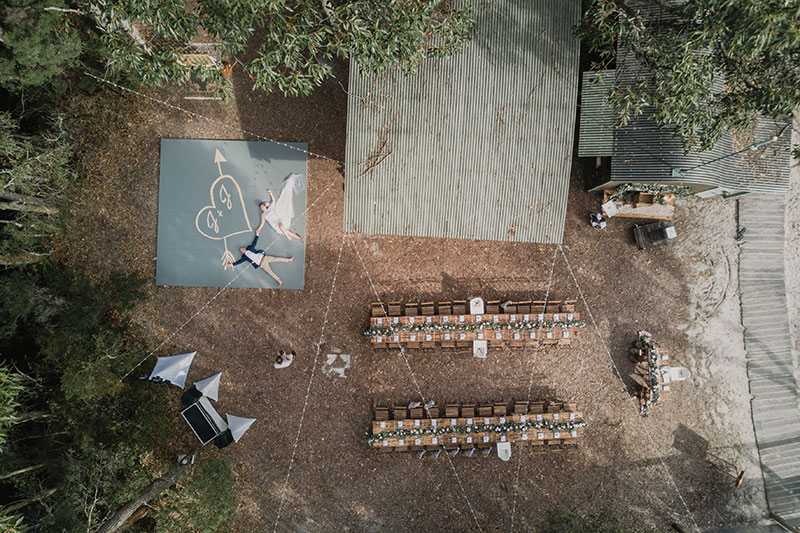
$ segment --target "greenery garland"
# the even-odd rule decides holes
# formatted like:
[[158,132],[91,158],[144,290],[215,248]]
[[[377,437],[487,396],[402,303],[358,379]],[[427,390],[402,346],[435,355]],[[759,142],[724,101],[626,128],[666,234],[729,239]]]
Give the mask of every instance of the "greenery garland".
[[369,338],[380,336],[388,337],[396,334],[401,331],[424,333],[431,333],[435,331],[456,332],[473,332],[483,330],[512,330],[516,331],[541,329],[548,330],[573,327],[580,328],[586,327],[586,322],[582,320],[553,321],[545,320],[537,320],[533,321],[524,321],[509,323],[491,322],[469,323],[454,322],[441,324],[437,323],[401,324],[391,324],[387,326],[371,326],[362,333]]
[[684,197],[691,193],[691,187],[687,186],[670,185],[639,183],[625,183],[615,188],[610,200],[614,201],[627,198],[638,192],[653,194],[655,200],[660,204],[666,204],[666,200],[664,196],[667,194],[673,194],[677,197]]
[[570,431],[588,425],[583,418],[572,422],[556,422],[547,420],[524,422],[515,422],[511,421],[501,424],[477,424],[429,426],[425,427],[414,427],[407,429],[399,429],[381,432],[373,435],[371,429],[366,431],[365,436],[370,445],[388,438],[400,438],[426,436],[443,436],[457,434],[466,435],[491,432],[500,433],[516,432],[531,429],[545,429],[555,432]]

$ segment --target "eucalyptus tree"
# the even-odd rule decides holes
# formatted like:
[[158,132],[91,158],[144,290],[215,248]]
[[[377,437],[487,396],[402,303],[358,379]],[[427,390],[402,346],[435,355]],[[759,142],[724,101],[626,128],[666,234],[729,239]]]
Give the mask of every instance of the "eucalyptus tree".
[[675,133],[684,139],[686,148],[709,149],[725,131],[746,129],[758,115],[777,117],[791,115],[800,101],[800,2],[780,0],[690,0],[682,3],[665,1],[648,3],[619,0],[591,0],[576,32],[592,52],[600,58],[592,67],[601,70],[628,53],[641,69],[641,75],[635,83],[618,84],[610,94],[609,101],[618,113],[619,123],[625,123],[633,116],[647,111],[660,124],[676,126]]
[[135,74],[144,84],[156,86],[169,82],[185,82],[192,79],[216,85],[223,96],[231,89],[223,62],[193,62],[187,53],[213,49],[220,55],[242,64],[257,88],[269,91],[277,90],[288,96],[306,95],[332,76],[334,59],[355,58],[361,68],[371,71],[397,67],[411,73],[425,58],[449,55],[460,50],[470,37],[474,21],[472,8],[453,8],[451,2],[438,0],[250,0],[223,2],[211,0],[120,0],[88,2],[81,11],[92,18],[101,32],[109,68],[114,72]]

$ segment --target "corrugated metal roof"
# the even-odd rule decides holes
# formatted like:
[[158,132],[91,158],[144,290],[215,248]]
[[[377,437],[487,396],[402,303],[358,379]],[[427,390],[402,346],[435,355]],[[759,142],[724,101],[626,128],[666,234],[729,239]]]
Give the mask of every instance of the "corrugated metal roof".
[[566,208],[576,106],[579,44],[572,30],[580,15],[580,1],[540,0],[536,2],[516,1],[497,3],[478,3],[476,35],[463,52],[455,57],[428,60],[413,77],[394,71],[372,76],[360,72],[356,61],[351,62],[348,107],[344,231],[387,234],[531,242],[561,242]]
[[[710,151],[684,153],[683,141],[673,135],[673,127],[659,125],[650,118],[650,109],[634,117],[624,126],[613,128],[613,112],[598,84],[586,83],[588,73],[584,73],[584,83],[582,89],[582,107],[586,99],[590,100],[588,109],[582,108],[580,133],[584,133],[584,110],[589,123],[588,140],[579,139],[579,151],[583,145],[596,146],[608,140],[593,128],[599,129],[609,122],[609,111],[612,115],[606,134],[613,134],[613,145],[611,151],[604,154],[586,152],[586,156],[612,155],[610,182],[652,182],[719,187],[730,192],[753,192],[782,195],[788,192],[791,157],[791,117],[776,119],[760,117],[750,131],[735,134],[725,133]],[[613,85],[621,89],[639,83],[649,72],[630,50],[618,51],[616,72],[603,71],[606,96],[611,86],[606,80],[613,79]],[[660,6],[639,9],[646,17],[661,20],[666,16]],[[732,155],[753,144],[767,140],[776,135],[780,136],[778,140],[754,150]],[[720,93],[724,91],[724,81],[720,75],[711,80],[713,91]],[[673,177],[672,169],[681,169],[684,177]]]
[[608,95],[615,82],[616,70],[605,70],[601,71],[587,71],[582,74],[582,86],[581,90],[578,151],[579,157],[611,156],[613,147],[613,130],[615,123],[615,113],[608,103]]
[[[614,130],[614,147],[611,165],[611,180],[625,182],[652,182],[686,184],[697,184],[719,187],[731,192],[742,191],[784,195],[788,192],[791,149],[791,136],[790,119],[774,119],[760,118],[752,131],[735,138],[729,133],[724,134],[711,151],[684,153],[682,140],[672,136],[670,129],[658,126],[645,115],[640,115],[631,120],[629,124]],[[752,144],[766,140],[783,132],[779,140],[755,150],[732,155]],[[680,178],[671,177],[673,168],[682,169],[684,176]]]

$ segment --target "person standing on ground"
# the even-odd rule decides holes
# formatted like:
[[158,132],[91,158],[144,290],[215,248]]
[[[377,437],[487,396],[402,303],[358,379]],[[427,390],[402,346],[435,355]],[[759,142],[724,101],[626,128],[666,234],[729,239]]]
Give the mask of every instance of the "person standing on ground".
[[294,358],[296,354],[293,349],[288,355],[284,350],[281,350],[274,363],[274,368],[279,369],[288,367],[292,363]]
[[235,262],[225,264],[224,268],[233,267],[246,261],[253,265],[254,268],[261,268],[282,286],[282,281],[275,273],[270,266],[271,263],[278,262],[289,262],[293,261],[294,257],[286,258],[266,255],[265,251],[255,248],[259,237],[259,232],[257,232],[251,244],[244,248],[239,249],[242,254],[241,258]]

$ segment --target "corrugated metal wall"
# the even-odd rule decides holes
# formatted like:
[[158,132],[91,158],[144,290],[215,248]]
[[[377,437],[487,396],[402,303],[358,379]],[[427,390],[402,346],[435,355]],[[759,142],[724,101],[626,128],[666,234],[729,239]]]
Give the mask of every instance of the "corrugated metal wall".
[[455,57],[428,60],[413,77],[394,71],[376,75],[363,75],[355,61],[351,62],[348,108],[344,230],[368,233],[553,243],[561,242],[567,200],[576,108],[579,44],[571,30],[581,14],[579,0],[478,2],[476,36],[463,52]]

